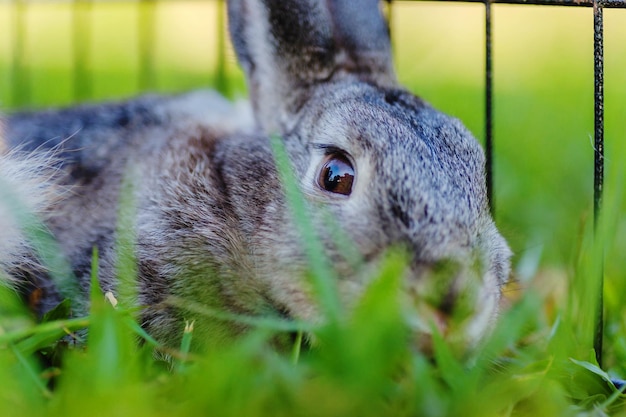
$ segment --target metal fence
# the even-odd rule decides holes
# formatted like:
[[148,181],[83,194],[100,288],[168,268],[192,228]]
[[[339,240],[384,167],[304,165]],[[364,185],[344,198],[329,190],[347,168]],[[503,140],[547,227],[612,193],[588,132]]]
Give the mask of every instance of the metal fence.
[[[601,209],[604,184],[604,35],[603,8],[621,8],[626,9],[626,0],[485,0],[486,26],[486,53],[485,74],[486,96],[485,143],[487,158],[487,182],[492,210],[494,209],[493,190],[493,148],[494,144],[493,135],[493,91],[492,28],[491,8],[494,3],[587,7],[592,8],[592,17],[593,27],[590,23],[590,35],[593,28],[594,50],[593,56],[594,64],[594,187],[594,224],[597,224]],[[601,297],[597,314],[594,338],[594,348],[597,361],[602,367],[603,333],[603,291],[600,290]],[[604,287],[602,272],[598,278],[600,289]]]
[[[136,24],[138,31],[137,44],[139,69],[137,78],[138,90],[148,90],[155,86],[155,41],[156,11],[159,3],[176,0],[6,0],[5,2],[12,6],[13,32],[9,35],[14,42],[10,70],[11,106],[18,107],[28,105],[31,99],[31,82],[25,55],[27,36],[27,15],[30,7],[38,3],[69,3],[72,7],[71,25],[72,39],[71,49],[73,66],[71,71],[73,82],[72,88],[74,101],[78,102],[92,97],[92,83],[90,63],[93,51],[91,47],[93,30],[91,26],[94,5],[98,3],[118,3],[135,4],[138,12]],[[224,11],[225,7],[225,0],[196,0],[213,2],[217,5],[218,11],[214,29],[215,37],[218,41],[216,77],[213,83],[218,90],[223,91],[227,90],[225,57],[226,44]]]
[[[594,191],[593,195],[594,219],[596,223],[601,209],[604,179],[604,87],[603,8],[626,8],[626,0],[430,0],[435,1],[457,3],[464,2],[485,4],[485,10],[485,140],[487,183],[492,210],[496,208],[493,196],[494,181],[493,166],[494,159],[493,98],[494,85],[493,80],[492,27],[493,23],[492,6],[496,4],[536,5],[590,8],[589,37],[593,36],[594,46],[593,60],[595,84],[594,109],[588,109],[594,112]],[[12,104],[18,106],[28,104],[31,89],[28,70],[25,64],[26,18],[27,9],[35,2],[68,2],[72,4],[72,18],[73,96],[76,102],[91,97],[92,83],[89,64],[91,51],[89,46],[91,42],[90,14],[94,3],[110,1],[129,2],[128,0],[4,0],[12,6],[14,22],[12,37],[14,41],[10,81]],[[155,38],[154,33],[157,4],[168,0],[130,0],[138,6],[138,46],[139,55],[138,86],[141,91],[155,86],[154,59]],[[218,12],[214,30],[217,41],[217,61],[213,85],[219,90],[228,91],[225,53],[227,42],[225,38],[224,0],[211,0],[217,2]],[[595,346],[598,363],[602,362],[602,307],[600,303],[595,338]],[[393,16],[394,3],[412,0],[386,0],[389,16]],[[601,275],[599,285],[603,285]]]
[[[477,0],[462,0],[480,2],[485,4],[486,39],[485,86],[486,101],[485,118],[485,148],[487,159],[487,183],[489,199],[493,211],[495,206],[493,196],[493,159],[494,151],[493,122],[493,76],[492,41],[492,4],[500,3],[526,5],[542,5],[592,8],[592,16],[590,16],[590,37],[593,29],[594,49],[594,142],[594,224],[597,225],[602,203],[604,181],[604,38],[603,8],[621,8],[626,9],[626,0]],[[604,291],[600,290],[601,298],[597,313],[594,340],[594,348],[597,362],[602,366],[603,336],[604,319],[602,295]],[[602,272],[598,278],[600,289],[604,287],[604,278]],[[457,0],[440,0],[444,1],[459,1]]]

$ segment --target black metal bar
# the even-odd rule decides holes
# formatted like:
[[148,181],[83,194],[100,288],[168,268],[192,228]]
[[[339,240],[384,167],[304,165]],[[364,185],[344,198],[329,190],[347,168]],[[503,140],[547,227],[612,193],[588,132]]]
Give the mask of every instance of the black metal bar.
[[383,9],[385,13],[385,17],[387,24],[392,56],[393,62],[397,62],[395,54],[396,49],[395,44],[395,39],[393,27],[394,22],[393,17],[394,4],[394,0],[384,0],[384,4],[387,6]]
[[[390,33],[391,31],[392,25],[393,24],[392,19],[393,0],[384,0],[387,6],[385,10],[386,11],[385,15],[387,22],[387,23]],[[390,34],[390,38],[391,37],[391,33]]]
[[488,199],[492,213],[495,213],[495,204],[493,192],[494,185],[493,172],[493,71],[492,48],[492,29],[491,6],[491,0],[485,0],[485,97],[485,141],[486,163],[486,173],[487,193]]
[[138,5],[139,9],[138,13],[139,17],[138,25],[139,31],[138,37],[139,57],[139,64],[138,83],[139,89],[144,91],[154,88],[156,83],[154,56],[155,46],[154,48],[156,21],[156,0],[140,0]]
[[604,165],[604,96],[603,73],[603,11],[602,6],[598,5],[594,8],[594,83],[595,87],[594,96],[595,109],[594,128],[594,147],[595,151],[594,164],[594,219],[597,223],[601,208],[603,189]]
[[91,97],[92,89],[92,81],[91,72],[89,66],[91,47],[91,24],[90,20],[91,4],[91,0],[75,0],[73,11],[73,58],[74,62],[73,69],[73,92],[75,101],[82,101]]
[[[493,4],[506,4],[529,5],[560,6],[585,7],[593,7],[595,0],[489,0]],[[599,0],[598,2],[602,8],[626,8],[626,0]],[[455,3],[482,3],[486,0],[433,0],[435,1],[439,1]],[[411,1],[434,1],[432,0],[408,0]]]
[[[603,63],[603,12],[602,5],[595,0],[593,9],[594,19],[594,100],[595,106],[594,133],[594,224],[597,231],[602,204],[604,173],[604,106]],[[603,292],[604,286],[603,267],[599,279],[599,297],[596,318],[594,337],[594,346],[597,362],[602,367],[603,327]],[[602,245],[602,241],[596,243]]]
[[[491,0],[491,3],[496,4],[538,5],[553,6],[594,7],[595,0]],[[626,0],[599,0],[598,3],[604,8],[626,8]],[[438,0],[438,1],[480,3],[484,2],[484,0]],[[415,1],[423,1],[421,0],[412,0]]]
[[230,88],[226,65],[227,61],[226,47],[227,43],[225,16],[226,13],[225,8],[225,0],[219,0],[216,7],[217,21],[216,27],[217,33],[216,32],[217,40],[217,63],[215,73],[214,85],[219,92],[226,96],[230,95]]
[[14,12],[13,43],[13,51],[12,64],[10,72],[10,80],[12,88],[11,95],[11,103],[13,107],[19,107],[29,103],[31,94],[29,73],[27,65],[26,52],[26,19],[28,2],[24,0],[13,0]]

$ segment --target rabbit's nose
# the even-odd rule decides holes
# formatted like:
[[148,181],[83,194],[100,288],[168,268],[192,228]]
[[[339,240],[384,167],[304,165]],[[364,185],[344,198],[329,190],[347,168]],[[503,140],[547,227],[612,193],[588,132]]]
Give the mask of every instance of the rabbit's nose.
[[478,296],[481,287],[479,275],[466,266],[459,262],[447,260],[418,266],[412,268],[412,273],[406,283],[407,311],[407,319],[414,331],[416,345],[425,353],[431,352],[433,333],[438,333],[448,342],[458,343],[462,347],[468,345],[466,328],[480,309]]
[[457,299],[459,295],[459,286],[463,281],[462,276],[466,270],[461,263],[451,260],[443,260],[426,264],[417,264],[412,267],[411,275],[407,282],[407,289],[408,293],[416,303],[426,303],[441,314],[445,316],[451,315],[455,309]]

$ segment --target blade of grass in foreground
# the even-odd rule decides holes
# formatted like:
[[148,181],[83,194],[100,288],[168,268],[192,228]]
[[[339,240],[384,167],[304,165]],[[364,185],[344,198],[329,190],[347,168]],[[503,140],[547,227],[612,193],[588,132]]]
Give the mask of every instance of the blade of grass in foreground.
[[140,175],[137,169],[129,165],[125,171],[120,190],[117,213],[118,217],[116,229],[116,240],[115,244],[116,256],[116,268],[115,273],[117,278],[116,295],[121,306],[131,312],[137,303],[137,273],[135,221],[137,216],[137,204],[134,191],[135,189],[135,179]]
[[12,192],[9,186],[0,179],[0,200],[19,226],[28,241],[43,264],[47,269],[47,273],[53,281],[63,298],[71,300],[76,299],[80,292],[78,285],[71,268],[54,238],[42,222],[20,199],[16,193]]
[[47,415],[68,417],[85,415],[154,415],[154,396],[157,390],[149,383],[155,376],[156,369],[153,345],[141,345],[137,343],[136,332],[128,322],[132,319],[127,310],[121,307],[114,307],[116,301],[110,294],[107,298],[101,289],[98,278],[99,264],[98,249],[93,248],[90,290],[90,306],[88,335],[86,344],[77,349],[73,349],[65,353],[62,368]]
[[311,223],[308,209],[293,173],[291,164],[284,145],[280,137],[272,134],[270,141],[274,156],[279,177],[284,188],[287,204],[291,210],[295,225],[299,228],[301,243],[309,262],[314,288],[317,293],[318,299],[330,322],[335,321],[340,317],[341,310],[336,287],[337,277],[324,252],[322,244]]
[[267,316],[255,316],[236,314],[223,310],[212,308],[202,304],[178,297],[170,296],[167,301],[169,305],[183,309],[206,317],[210,319],[215,319],[223,321],[227,321],[255,328],[283,332],[311,331],[314,327],[313,325],[298,321],[281,319]]
[[45,397],[51,397],[51,393],[46,386],[39,373],[32,362],[25,357],[20,350],[15,347],[16,346],[11,345],[11,349],[14,354],[18,359],[23,368],[32,381],[38,388]]
[[180,352],[181,356],[177,363],[176,369],[179,373],[185,371],[187,361],[191,346],[191,342],[193,335],[194,321],[190,322],[186,322],[180,347]]
[[134,371],[132,359],[136,350],[136,346],[132,331],[128,327],[123,320],[125,312],[116,310],[111,303],[107,302],[100,288],[98,279],[99,261],[97,248],[94,248],[92,259],[92,268],[90,292],[90,325],[87,343],[89,360],[88,364],[91,368],[91,373],[93,377],[96,391],[101,390],[105,391],[116,388],[120,379],[130,378]]
[[3,383],[2,390],[0,390],[0,415],[5,416],[11,416],[15,415],[26,416],[39,416],[44,415],[44,408],[49,397],[49,391],[45,384],[45,379],[40,375],[37,363],[24,355],[14,346],[4,346],[0,348],[0,379]]
[[401,376],[405,360],[410,357],[409,330],[406,322],[403,318],[401,295],[403,272],[408,264],[403,254],[391,251],[384,257],[370,284],[366,288],[346,321],[337,326],[330,324],[319,329],[316,334],[319,340],[315,349],[309,353],[307,358],[315,372],[326,384],[318,389],[336,390],[337,399],[324,406],[325,412],[334,415],[338,411],[332,407],[349,407],[343,412],[352,415],[379,415],[384,408],[386,400],[397,399],[398,390],[396,378]]
[[28,312],[17,295],[11,289],[6,287],[0,281],[0,380],[8,382],[3,388],[4,393],[0,393],[0,415],[11,415],[3,412],[15,411],[5,408],[5,402],[9,404],[13,401],[19,402],[23,396],[30,396],[29,403],[34,403],[44,398],[50,398],[51,393],[46,384],[46,379],[40,374],[40,366],[37,360],[30,355],[35,351],[23,348],[23,344],[32,340],[33,336],[24,339],[26,335],[32,332],[36,335],[37,328],[30,319]]

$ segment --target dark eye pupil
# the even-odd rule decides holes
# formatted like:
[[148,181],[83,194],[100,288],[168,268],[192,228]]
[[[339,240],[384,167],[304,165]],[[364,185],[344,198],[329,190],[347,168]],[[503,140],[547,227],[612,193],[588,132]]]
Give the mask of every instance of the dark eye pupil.
[[320,186],[325,190],[331,192],[345,195],[349,195],[351,193],[354,176],[354,170],[350,162],[344,156],[336,155],[332,155],[327,160],[322,167],[318,181]]

